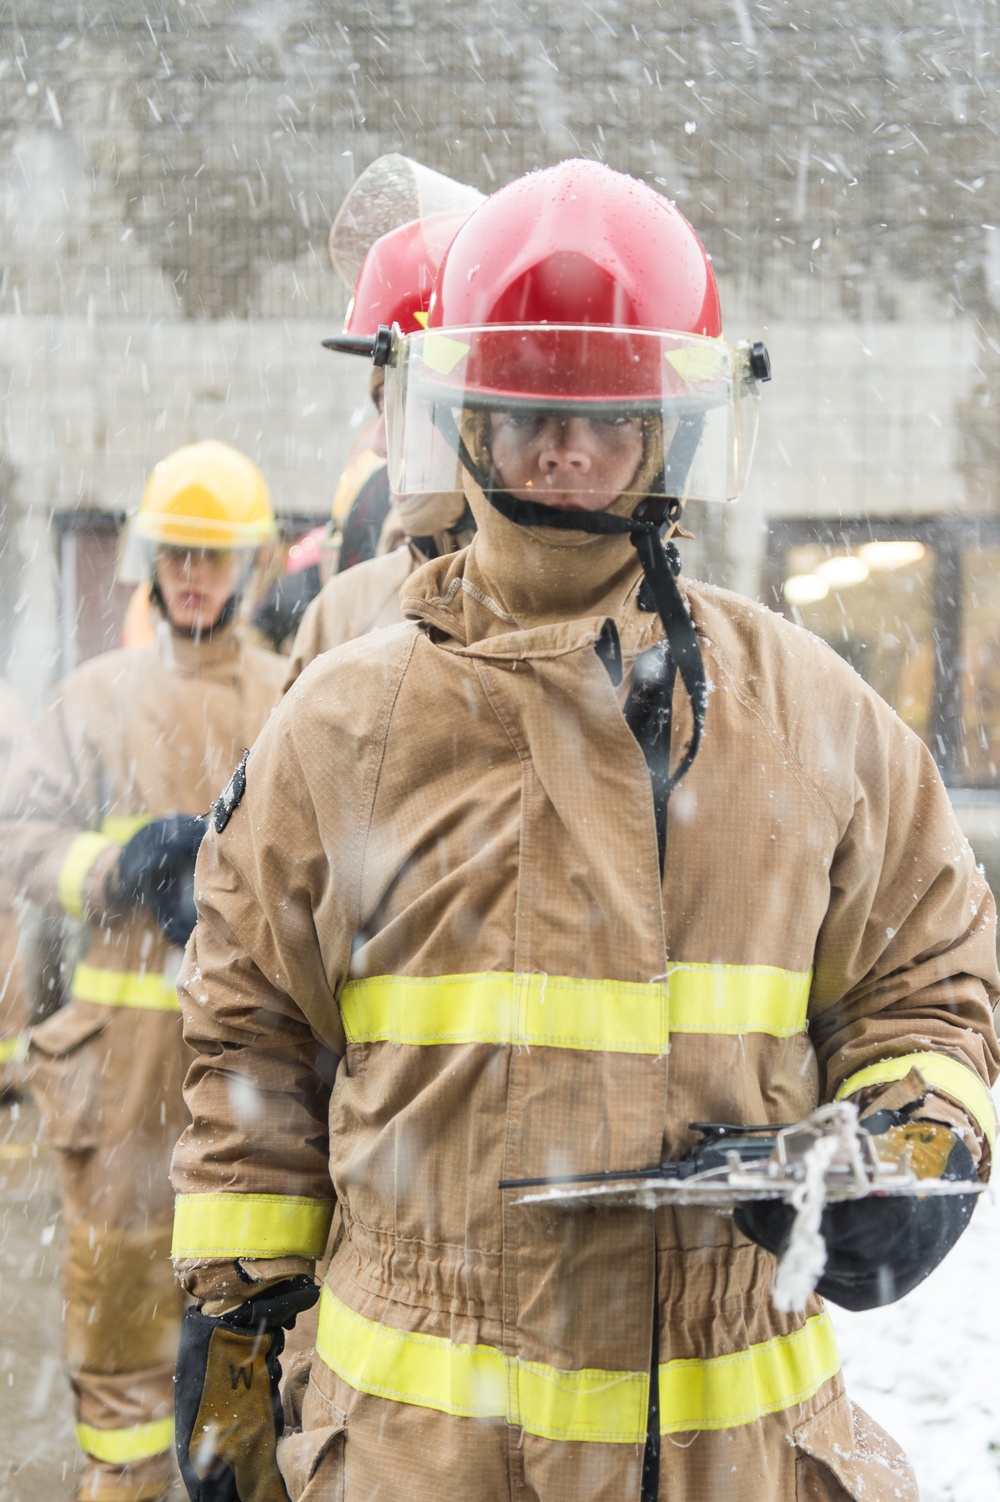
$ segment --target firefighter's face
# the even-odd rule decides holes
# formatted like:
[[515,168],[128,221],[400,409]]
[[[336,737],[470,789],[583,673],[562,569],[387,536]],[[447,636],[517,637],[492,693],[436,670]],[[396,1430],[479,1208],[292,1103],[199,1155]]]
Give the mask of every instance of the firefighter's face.
[[536,501],[558,509],[576,508],[602,512],[629,488],[643,460],[643,425],[640,417],[593,418],[540,411],[523,413],[495,412],[490,414],[489,448],[495,469],[504,487],[518,499]]
[[185,631],[209,631],[219,618],[226,603],[237,588],[242,568],[240,553],[223,550],[192,550],[176,547],[163,547],[156,553],[155,570],[168,617],[173,625]]

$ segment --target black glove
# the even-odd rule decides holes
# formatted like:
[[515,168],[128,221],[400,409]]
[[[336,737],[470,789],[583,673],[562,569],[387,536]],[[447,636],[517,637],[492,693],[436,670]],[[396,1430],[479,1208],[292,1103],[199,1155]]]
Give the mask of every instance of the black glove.
[[170,944],[184,947],[196,922],[194,895],[194,866],[201,841],[208,826],[206,819],[189,815],[175,815],[154,820],[143,826],[121,850],[114,879],[120,899],[148,907]]
[[[975,1208],[975,1194],[933,1197],[875,1196],[827,1205],[819,1226],[827,1247],[827,1263],[816,1289],[822,1296],[850,1310],[859,1311],[894,1302],[909,1292],[933,1271],[962,1234]],[[918,1177],[977,1182],[976,1169],[969,1149],[949,1127],[929,1121],[911,1121],[907,1111],[876,1111],[860,1125],[875,1137],[879,1156],[892,1162],[905,1158]],[[787,1248],[796,1212],[786,1202],[779,1200],[744,1203],[735,1210],[735,1223],[744,1234],[779,1257]]]
[[211,1317],[192,1307],[183,1315],[175,1378],[175,1428],[179,1465],[191,1502],[288,1502],[288,1495],[276,1462],[276,1443],[283,1430],[279,1357],[284,1345],[284,1330],[293,1327],[297,1314],[317,1303],[320,1289],[311,1277],[301,1275],[272,1286],[220,1317]]

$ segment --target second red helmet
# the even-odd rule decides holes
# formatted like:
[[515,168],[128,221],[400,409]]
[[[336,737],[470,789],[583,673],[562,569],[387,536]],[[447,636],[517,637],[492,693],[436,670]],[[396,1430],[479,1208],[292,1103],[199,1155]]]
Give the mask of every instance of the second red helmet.
[[429,302],[442,255],[468,215],[461,211],[431,215],[400,226],[379,237],[372,245],[364,260],[345,319],[344,334],[357,337],[374,336],[379,326],[397,324],[404,335],[426,326]]

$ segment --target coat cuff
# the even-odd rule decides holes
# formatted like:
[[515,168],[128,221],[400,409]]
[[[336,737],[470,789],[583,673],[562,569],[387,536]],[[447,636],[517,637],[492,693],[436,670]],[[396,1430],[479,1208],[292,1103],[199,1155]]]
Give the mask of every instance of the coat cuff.
[[332,1201],[293,1196],[228,1192],[222,1193],[181,1194],[176,1197],[172,1250],[174,1263],[245,1260],[249,1263],[294,1257],[313,1262],[324,1252],[335,1206]]
[[[961,1137],[970,1152],[983,1180],[989,1179],[992,1145],[995,1138],[995,1117],[993,1138],[987,1129],[990,1121],[974,1088],[970,1093],[963,1078],[954,1079],[951,1071],[943,1071],[956,1088],[942,1090],[936,1087],[934,1059],[944,1060],[949,1064],[958,1063],[942,1055],[925,1054],[921,1056],[906,1056],[912,1066],[903,1077],[872,1081],[850,1088],[853,1081],[904,1061],[888,1060],[881,1065],[869,1066],[844,1082],[837,1094],[837,1099],[851,1098],[858,1107],[861,1121],[881,1110],[899,1111],[922,1099],[922,1103],[913,1115],[913,1119],[937,1122],[947,1126]],[[981,1082],[967,1066],[958,1065],[976,1086]],[[984,1089],[988,1104],[992,1106],[991,1098]]]
[[84,919],[105,911],[109,905],[106,889],[108,878],[116,868],[120,847],[115,840],[99,832],[88,831],[75,836],[70,843],[59,869],[56,880],[58,898],[63,909],[71,918]]
[[314,1276],[314,1265],[311,1260],[299,1257],[283,1257],[265,1260],[238,1259],[233,1261],[207,1263],[190,1260],[175,1261],[175,1276],[185,1291],[201,1304],[204,1313],[217,1317],[244,1303],[247,1299],[271,1286],[297,1276]]

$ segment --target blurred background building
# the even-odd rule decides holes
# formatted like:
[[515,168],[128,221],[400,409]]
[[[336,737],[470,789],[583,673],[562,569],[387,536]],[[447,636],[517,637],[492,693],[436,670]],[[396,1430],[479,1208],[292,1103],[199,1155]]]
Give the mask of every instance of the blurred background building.
[[0,185],[3,194],[0,293],[0,656],[9,675],[35,703],[62,669],[117,640],[124,600],[112,581],[117,529],[154,459],[181,443],[213,435],[236,443],[257,458],[293,531],[327,515],[337,474],[366,409],[366,371],[318,347],[343,316],[343,297],[325,250],[330,221],[355,174],[381,153],[396,149],[487,191],[525,170],[573,154],[596,156],[660,186],[694,222],[716,262],[729,337],[765,337],[774,363],[751,490],[736,509],[698,508],[686,569],[760,598],[821,633],[883,692],[932,747],[976,845],[993,865],[1000,838],[1000,423],[1000,34],[993,0],[835,0],[823,7],[731,0],[491,4],[476,0],[386,0],[382,7],[302,0],[8,3],[0,11]]

